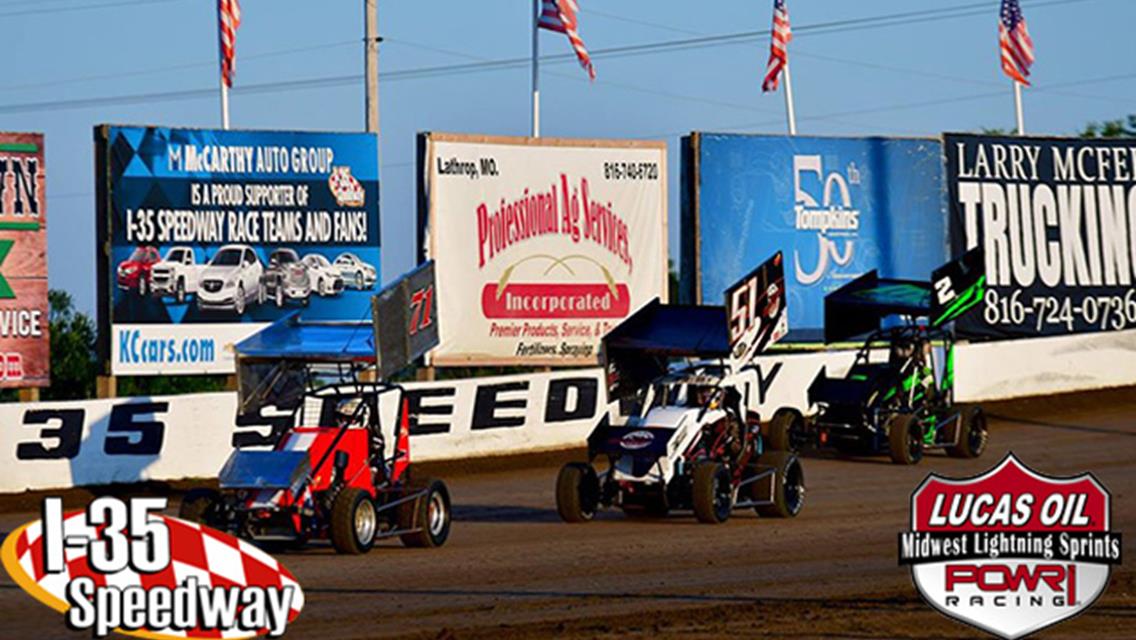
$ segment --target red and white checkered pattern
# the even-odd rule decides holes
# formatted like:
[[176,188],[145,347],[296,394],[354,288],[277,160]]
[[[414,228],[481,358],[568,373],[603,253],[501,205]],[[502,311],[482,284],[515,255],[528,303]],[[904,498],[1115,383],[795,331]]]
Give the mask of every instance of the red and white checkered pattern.
[[347,207],[363,207],[365,199],[365,193],[361,183],[351,174],[350,167],[334,167],[328,179],[329,187],[338,204]]
[[[129,568],[114,574],[97,573],[89,566],[85,547],[65,549],[65,571],[47,576],[43,568],[42,523],[37,520],[21,530],[15,544],[17,562],[26,575],[66,607],[66,586],[72,579],[84,576],[92,578],[96,585],[156,587],[175,587],[191,577],[196,578],[198,586],[242,587],[247,586],[274,587],[293,586],[293,594],[289,622],[296,618],[304,604],[302,590],[292,574],[275,559],[251,543],[201,525],[162,515],[151,515],[151,519],[161,519],[169,528],[171,563],[165,570],[151,574],[139,574]],[[242,638],[251,636],[245,631],[151,629],[151,633],[174,638]],[[77,536],[90,538],[98,534],[98,530],[87,523],[84,511],[66,514],[64,521],[64,537]]]

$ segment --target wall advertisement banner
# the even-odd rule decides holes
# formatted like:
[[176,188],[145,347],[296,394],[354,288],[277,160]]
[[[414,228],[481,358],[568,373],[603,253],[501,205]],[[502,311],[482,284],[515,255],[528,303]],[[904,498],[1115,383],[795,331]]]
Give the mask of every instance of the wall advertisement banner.
[[435,365],[564,365],[596,363],[600,337],[653,297],[667,299],[666,147],[664,142],[512,138],[429,133],[419,136],[420,187],[419,226],[422,253],[436,261],[438,294],[441,313],[441,344],[429,356]]
[[716,304],[725,289],[759,262],[777,251],[785,251],[790,340],[820,340],[823,332],[823,296],[873,268],[883,277],[924,279],[947,259],[946,216],[942,200],[940,143],[931,139],[848,138],[694,133],[684,139],[682,242],[684,299]]
[[[10,428],[0,429],[0,493],[100,484],[215,477],[231,451],[236,433],[269,434],[270,426],[235,426],[236,398],[235,392],[159,397],[0,404],[0,422]],[[411,413],[412,458],[416,461],[463,459],[581,447],[609,406],[603,369],[591,368],[531,374],[406,383],[405,390]],[[955,400],[971,402],[1126,385],[1136,378],[1136,331],[1102,335],[1065,336],[1025,341],[997,341],[957,345]],[[759,356],[739,379],[749,407],[768,420],[779,407],[808,411],[807,388],[823,366],[831,375],[842,376],[855,358],[854,350]],[[1117,364],[1103,369],[1101,360]]]
[[353,321],[370,318],[370,298],[380,282],[379,191],[376,136],[358,133],[227,131],[103,125],[95,128],[98,202],[99,316],[105,342],[99,347],[115,375],[233,373],[232,343],[297,309],[312,320]]
[[979,245],[985,249],[986,295],[980,312],[970,314],[957,323],[961,335],[976,339],[999,339],[1114,331],[1136,327],[1136,140],[1001,137],[960,134],[944,134],[944,152],[953,248],[957,252]]
[[49,315],[46,246],[46,208],[44,136],[38,133],[0,133],[0,388],[46,387],[50,385],[50,358]]

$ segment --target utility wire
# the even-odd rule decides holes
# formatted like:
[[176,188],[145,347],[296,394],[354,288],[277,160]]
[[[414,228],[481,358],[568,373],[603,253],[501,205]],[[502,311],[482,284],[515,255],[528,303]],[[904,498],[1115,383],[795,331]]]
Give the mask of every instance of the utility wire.
[[[964,16],[989,11],[988,2],[958,6],[828,22],[797,27],[794,33],[832,33]],[[0,105],[0,113],[19,113],[31,111],[52,111],[118,104],[136,104],[212,97],[217,90],[210,88],[76,99]],[[606,48],[593,50],[591,55],[593,59],[613,58],[733,44],[769,35],[769,30],[762,30]],[[531,63],[529,56],[389,71],[382,76],[383,82],[439,77],[524,67]],[[233,87],[234,94],[254,94],[344,86],[358,83],[363,77],[362,73],[346,75],[273,82]],[[551,64],[575,62],[575,53],[541,56],[541,61]],[[1092,0],[1044,0],[1030,4],[1035,7],[1086,2]]]
[[47,7],[0,13],[0,18],[36,15],[65,13],[129,6],[166,4],[172,2],[177,2],[182,0],[121,0],[114,2],[106,2],[99,4],[81,5],[66,7]]

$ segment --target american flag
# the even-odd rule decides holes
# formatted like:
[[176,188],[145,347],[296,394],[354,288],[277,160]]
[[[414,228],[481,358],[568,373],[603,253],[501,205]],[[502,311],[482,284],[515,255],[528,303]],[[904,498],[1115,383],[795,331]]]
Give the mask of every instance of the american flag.
[[221,73],[224,84],[228,87],[232,88],[232,81],[235,70],[235,44],[236,32],[241,23],[241,12],[238,0],[218,0],[218,12],[220,36],[221,62]]
[[1034,61],[1033,43],[1029,35],[1025,20],[1018,0],[1002,0],[999,33],[1002,68],[1005,74],[1017,82],[1029,85],[1028,77],[1030,72],[1030,67]]
[[773,21],[770,55],[767,65],[767,70],[762,86],[763,92],[774,91],[778,88],[780,74],[787,63],[787,45],[792,39],[789,16],[786,7],[785,0],[774,0]]
[[538,27],[566,34],[574,50],[581,65],[587,72],[591,80],[595,80],[595,72],[588,52],[578,32],[578,21],[577,17],[578,7],[576,0],[543,0],[541,13],[538,22]]

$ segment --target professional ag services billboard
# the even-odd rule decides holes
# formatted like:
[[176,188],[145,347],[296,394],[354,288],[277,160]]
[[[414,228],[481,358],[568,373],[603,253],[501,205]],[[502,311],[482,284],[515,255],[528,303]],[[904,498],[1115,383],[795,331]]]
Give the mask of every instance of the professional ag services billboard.
[[651,299],[667,297],[666,147],[664,142],[496,137],[430,133],[419,135],[419,234],[423,256],[435,259],[440,318],[440,344],[431,354],[432,363],[440,365],[548,365],[595,364],[601,336]]
[[947,258],[946,217],[942,195],[941,149],[938,140],[695,133],[684,138],[682,244],[683,289],[694,300],[715,304],[730,285],[771,254],[784,250],[790,340],[821,339],[824,296],[867,271],[878,269],[881,277],[924,279]]
[[46,237],[46,169],[44,161],[44,135],[37,133],[0,133],[0,388],[50,386],[50,353]]
[[964,134],[945,134],[944,153],[951,217],[951,236],[956,252],[980,245],[985,249],[986,292],[980,313],[973,313],[958,322],[961,334],[974,338],[1010,338],[1121,330],[1136,327],[1136,139],[1085,139],[983,136]]
[[103,125],[95,128],[97,177],[100,324],[109,330],[109,344],[102,345],[114,374],[233,373],[232,344],[288,313],[300,310],[306,319],[352,321],[370,318],[370,302],[380,275],[379,189],[376,136],[370,134],[207,130]]

